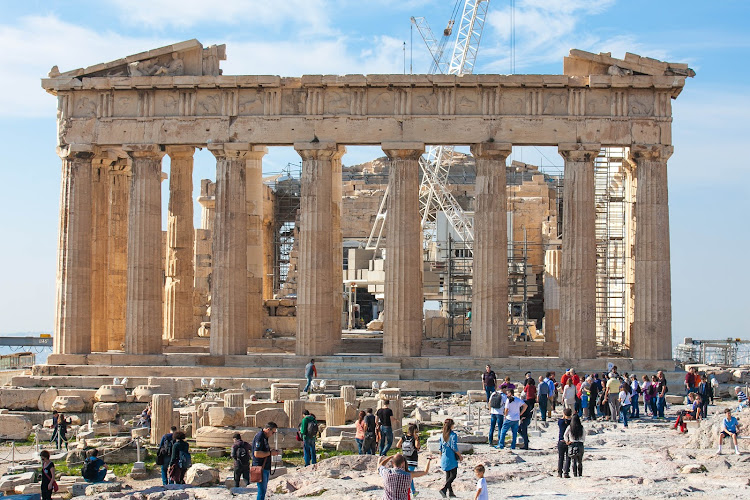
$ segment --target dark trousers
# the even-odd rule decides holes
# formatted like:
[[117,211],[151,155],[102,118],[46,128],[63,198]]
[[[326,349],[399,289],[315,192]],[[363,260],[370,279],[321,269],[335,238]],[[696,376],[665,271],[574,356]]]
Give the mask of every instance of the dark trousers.
[[557,445],[558,455],[558,474],[562,474],[566,461],[569,461],[568,452],[568,447],[565,441],[558,441]]
[[452,485],[453,481],[456,479],[457,475],[457,467],[450,470],[445,471],[446,479],[444,487],[440,490],[444,492],[449,491],[453,494]]
[[564,472],[565,474],[569,474],[571,462],[572,460],[573,470],[573,476],[582,476],[583,443],[575,442],[569,445],[568,455],[565,461]]
[[376,451],[377,444],[377,440],[374,438],[365,438],[364,443],[363,450],[364,454],[373,455],[377,454]]
[[548,396],[546,395],[540,394],[539,397],[539,405],[541,416],[541,421],[546,421],[547,413]]
[[529,445],[528,432],[528,426],[530,422],[530,416],[526,416],[521,418],[519,426],[519,433],[523,439],[524,443],[523,444],[522,449],[528,449]]
[[245,480],[246,486],[249,486],[250,482],[250,464],[248,463],[247,465],[239,467],[235,466],[234,471],[234,477],[235,487],[240,487],[240,481],[243,476]]
[[44,500],[51,500],[53,491],[49,489],[49,487],[50,481],[42,481],[41,484],[41,499]]

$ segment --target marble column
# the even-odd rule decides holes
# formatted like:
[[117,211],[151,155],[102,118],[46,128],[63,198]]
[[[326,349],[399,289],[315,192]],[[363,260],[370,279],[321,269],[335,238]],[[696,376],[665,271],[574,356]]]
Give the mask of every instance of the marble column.
[[596,259],[594,181],[594,161],[600,151],[600,144],[582,144],[559,144],[559,152],[565,161],[564,174],[562,255],[560,285],[560,295],[561,311],[559,342],[559,357],[566,359],[592,359],[596,357],[595,303]]
[[423,313],[422,265],[422,233],[419,214],[419,158],[424,152],[424,145],[419,143],[385,143],[381,146],[388,157],[389,175],[389,195],[387,203],[386,239],[385,250],[385,281],[383,353],[387,357],[404,357],[419,356],[421,352]]
[[125,353],[139,355],[158,354],[162,352],[163,312],[162,308],[163,288],[163,279],[161,201],[161,190],[160,186],[162,178],[161,161],[164,153],[156,145],[126,145],[124,148],[132,160],[132,174],[128,220],[127,300],[125,343]]
[[102,151],[95,156],[92,163],[92,230],[91,234],[92,242],[91,271],[91,311],[92,316],[91,335],[91,352],[103,352],[109,350],[108,339],[107,303],[108,253],[109,183],[109,171],[118,158],[114,152]]
[[339,146],[337,154],[333,156],[331,161],[332,179],[332,230],[333,246],[332,259],[333,281],[333,299],[331,341],[335,347],[335,352],[339,352],[341,343],[343,300],[343,242],[341,225],[342,207],[342,157],[346,151],[345,146]]
[[247,260],[248,340],[261,339],[263,334],[262,322],[263,306],[263,264],[264,258],[263,235],[263,195],[262,172],[262,158],[269,152],[265,146],[251,146],[246,157],[246,195],[247,217]]
[[167,232],[167,244],[164,325],[164,337],[168,339],[189,339],[197,336],[193,314],[194,276],[194,265],[193,261],[194,245],[193,204],[192,192],[193,188],[193,157],[195,148],[191,146],[168,146],[167,153],[170,157],[170,172]]
[[506,176],[506,159],[512,152],[512,144],[487,142],[473,145],[471,151],[476,161],[476,187],[474,227],[471,344],[471,356],[495,358],[508,356],[508,279],[507,250],[508,244],[507,227]]
[[673,152],[673,146],[653,145],[633,145],[630,151],[630,161],[634,165],[636,180],[635,227],[635,246],[634,321],[631,336],[631,356],[636,359],[667,360],[672,359],[671,318],[671,285],[667,161]]
[[54,354],[88,354],[91,350],[91,248],[91,213],[92,163],[93,153],[90,146],[69,146],[57,151],[62,160],[62,172],[58,253],[56,284],[56,308],[53,350]]
[[302,159],[299,241],[296,354],[308,356],[333,354],[337,346],[331,341],[334,329],[334,294],[336,289],[332,255],[335,251],[333,233],[332,161],[342,153],[336,143],[318,142],[316,143],[295,143],[294,147]]
[[210,351],[212,355],[243,355],[247,353],[248,342],[247,327],[248,322],[247,313],[247,217],[246,194],[246,159],[251,146],[246,143],[225,143],[208,146],[216,158],[216,203],[213,233],[213,262],[211,294],[211,322]]
[[115,163],[109,173],[108,181],[109,185],[108,213],[107,270],[107,285],[106,302],[107,314],[108,350],[122,350],[125,340],[127,301],[127,262],[128,240],[128,223],[131,171],[128,160],[122,159]]

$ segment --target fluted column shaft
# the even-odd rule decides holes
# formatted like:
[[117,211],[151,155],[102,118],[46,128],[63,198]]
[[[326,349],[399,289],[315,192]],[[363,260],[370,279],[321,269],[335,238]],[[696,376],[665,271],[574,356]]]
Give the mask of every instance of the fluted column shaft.
[[315,143],[298,143],[294,145],[302,160],[298,269],[297,328],[296,355],[332,355],[337,347],[332,341],[335,289],[332,255],[335,251],[333,232],[332,161],[342,154],[336,143],[319,142]]
[[594,173],[594,161],[600,150],[600,144],[559,144],[559,151],[565,160],[564,174],[562,258],[561,267],[560,290],[561,312],[559,343],[559,357],[567,359],[591,359],[596,357],[595,303],[596,295],[596,251],[595,228]]
[[56,309],[53,350],[55,354],[85,354],[91,352],[91,211],[92,206],[91,193],[92,163],[93,153],[85,148],[77,148],[71,147],[59,150],[62,163],[59,236],[56,287]]
[[168,339],[187,339],[195,337],[193,312],[194,272],[193,258],[194,246],[193,201],[192,197],[193,183],[193,156],[195,148],[191,146],[170,146],[167,151],[170,158],[170,172],[167,232],[167,244],[164,322],[164,336]]
[[110,171],[108,176],[109,190],[108,216],[107,269],[107,285],[106,302],[107,314],[108,350],[122,350],[125,339],[127,303],[127,263],[128,241],[128,221],[130,190],[131,170],[126,160],[119,160]]
[[637,359],[667,360],[672,358],[671,347],[671,285],[667,161],[674,151],[672,146],[644,146],[638,145],[631,148],[631,161],[635,167],[636,183],[635,224],[635,248],[634,321],[631,337],[631,355]]
[[213,235],[213,266],[212,277],[210,351],[212,355],[239,355],[247,353],[247,220],[246,193],[246,158],[251,145],[247,144],[224,143],[208,147],[217,159],[216,174],[216,202]]
[[331,340],[334,344],[337,353],[341,342],[341,333],[343,302],[342,292],[343,288],[343,244],[341,224],[342,208],[342,157],[345,152],[345,147],[339,146],[339,154],[333,156],[331,161],[332,173],[332,236],[333,240],[332,265],[334,290]]
[[264,236],[263,225],[263,194],[262,171],[262,158],[269,152],[265,146],[253,146],[247,154],[246,165],[246,175],[247,179],[246,190],[247,222],[247,269],[248,333],[249,340],[262,338],[263,288],[263,269],[264,253],[263,240]]
[[132,145],[124,147],[132,161],[132,172],[128,224],[127,302],[125,342],[125,352],[129,354],[157,354],[162,352],[163,311],[162,307],[163,285],[163,277],[161,215],[161,160],[164,153],[157,146],[143,145]]
[[109,206],[109,171],[118,158],[115,154],[104,152],[104,154],[97,154],[92,163],[92,231],[91,284],[92,288],[91,299],[92,320],[91,331],[91,352],[103,352],[108,350],[107,289]]
[[424,150],[424,144],[406,143],[382,144],[383,149],[389,160],[389,195],[387,203],[387,216],[386,233],[384,321],[383,354],[390,357],[420,356],[421,351],[423,307],[422,272],[422,236],[419,213],[419,168],[418,161]]
[[472,146],[471,151],[476,161],[476,186],[474,228],[471,345],[471,355],[478,357],[508,357],[508,295],[506,169],[505,161],[512,151],[511,144],[495,143],[481,143]]

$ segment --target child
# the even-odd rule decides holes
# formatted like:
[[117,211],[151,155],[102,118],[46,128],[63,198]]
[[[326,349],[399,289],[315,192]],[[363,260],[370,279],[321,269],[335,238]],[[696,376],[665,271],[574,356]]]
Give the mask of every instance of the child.
[[565,408],[563,411],[563,418],[558,420],[559,433],[558,440],[558,476],[562,478],[564,464],[568,459],[568,447],[564,439],[565,432],[570,424],[572,413],[572,408]]
[[484,479],[485,467],[479,463],[474,469],[476,477],[478,478],[475,496],[473,500],[489,500],[489,498],[486,480]]
[[739,455],[740,453],[738,448],[737,435],[737,419],[731,415],[731,409],[727,408],[725,410],[725,418],[721,424],[721,431],[719,435],[719,444],[717,454],[721,454],[722,450],[722,445],[724,437],[731,437],[732,440],[735,447],[735,454]]

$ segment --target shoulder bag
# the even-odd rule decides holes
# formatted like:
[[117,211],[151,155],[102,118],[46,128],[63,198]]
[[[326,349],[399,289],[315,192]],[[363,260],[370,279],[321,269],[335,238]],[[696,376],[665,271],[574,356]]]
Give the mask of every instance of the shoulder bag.
[[250,481],[255,483],[262,482],[263,478],[263,470],[265,466],[266,461],[270,458],[270,454],[266,459],[261,466],[250,466]]

